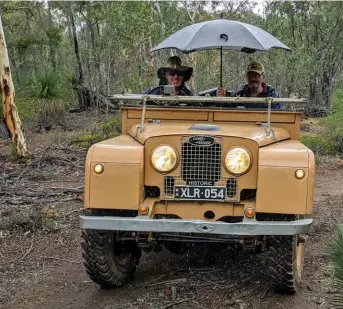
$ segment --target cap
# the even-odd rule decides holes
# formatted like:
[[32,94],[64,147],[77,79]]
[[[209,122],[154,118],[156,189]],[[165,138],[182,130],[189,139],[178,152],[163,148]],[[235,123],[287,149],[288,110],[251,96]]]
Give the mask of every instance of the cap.
[[253,61],[255,62],[252,62],[248,65],[247,72],[255,72],[261,75],[265,73],[265,70],[263,64],[259,62]]

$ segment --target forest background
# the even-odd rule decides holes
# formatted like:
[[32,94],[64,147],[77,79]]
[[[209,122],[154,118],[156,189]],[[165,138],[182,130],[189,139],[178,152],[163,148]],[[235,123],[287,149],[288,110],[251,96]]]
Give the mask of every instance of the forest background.
[[228,90],[236,91],[244,84],[247,64],[251,60],[263,61],[267,72],[267,82],[275,87],[282,97],[306,97],[309,101],[305,109],[305,115],[328,116],[322,121],[324,130],[313,130],[304,123],[303,142],[315,151],[324,154],[337,154],[343,150],[343,131],[341,123],[343,111],[343,92],[340,88],[343,69],[343,26],[342,1],[268,1],[264,2],[244,1],[102,1],[17,1],[0,3],[0,8],[9,54],[19,110],[22,117],[32,117],[61,119],[64,115],[65,110],[78,103],[83,109],[100,104],[97,100],[83,98],[97,98],[125,91],[139,93],[157,83],[156,72],[171,54],[179,54],[184,63],[193,67],[195,73],[189,84],[196,92],[219,86],[219,51],[198,52],[188,55],[180,54],[175,50],[162,51],[151,54],[150,49],[171,34],[192,23],[219,18],[222,12],[224,18],[250,23],[260,27],[274,35],[292,49],[292,54],[278,49],[263,53],[247,54],[231,51],[224,51],[223,81]]
[[[150,53],[151,48],[171,34],[190,24],[219,18],[222,12],[224,18],[248,23],[258,26],[274,35],[292,49],[292,54],[278,49],[263,53],[247,54],[230,51],[224,51],[223,84],[229,90],[235,91],[246,82],[246,68],[250,60],[263,61],[267,72],[267,83],[273,85],[282,97],[303,97],[308,99],[308,104],[304,107],[305,117],[301,124],[302,134],[301,141],[316,153],[316,162],[320,164],[333,158],[336,168],[342,165],[343,141],[343,3],[339,1],[267,1],[263,2],[245,1],[50,1],[2,1],[0,5],[0,12],[8,49],[19,114],[25,125],[32,122],[48,131],[55,125],[60,125],[65,129],[64,119],[69,111],[83,111],[87,110],[88,114],[106,114],[105,121],[93,127],[87,123],[86,132],[78,133],[72,138],[71,145],[85,149],[95,142],[120,134],[120,116],[103,105],[108,95],[124,92],[139,93],[157,83],[156,71],[170,55],[178,54],[185,64],[193,67],[195,73],[189,84],[196,92],[219,86],[220,55],[218,51],[207,51],[185,55],[173,50]],[[331,254],[337,266],[335,274],[343,292],[343,263],[342,258],[343,228],[337,234]],[[29,163],[17,179],[31,167]],[[39,168],[42,159],[52,144],[45,151],[38,163]],[[35,180],[43,174],[35,172]],[[338,302],[343,303],[342,295]]]

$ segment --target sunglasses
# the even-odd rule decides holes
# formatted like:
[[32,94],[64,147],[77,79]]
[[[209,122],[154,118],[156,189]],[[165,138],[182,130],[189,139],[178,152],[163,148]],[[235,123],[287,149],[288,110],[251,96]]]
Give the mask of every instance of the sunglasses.
[[259,77],[263,75],[264,74],[259,74],[256,72],[249,72],[248,71],[247,76],[252,76]]
[[173,70],[174,71],[168,71],[168,74],[171,76],[177,76],[175,75],[182,77],[184,76],[184,72],[177,71]]

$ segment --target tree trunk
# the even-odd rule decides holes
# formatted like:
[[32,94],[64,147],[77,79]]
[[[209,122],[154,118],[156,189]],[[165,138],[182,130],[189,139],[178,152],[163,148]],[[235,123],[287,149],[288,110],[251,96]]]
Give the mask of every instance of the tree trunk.
[[11,136],[13,148],[17,156],[22,157],[27,157],[28,155],[26,142],[24,134],[22,129],[22,125],[16,108],[15,99],[15,94],[14,87],[11,75],[10,66],[6,43],[2,23],[0,16],[0,76],[1,74],[0,80],[2,97],[3,109],[3,114],[5,122],[9,130]]
[[71,26],[73,38],[74,48],[78,70],[78,85],[82,87],[84,79],[82,66],[81,59],[79,51],[78,41],[76,33],[76,30],[74,18],[72,10],[72,3],[70,2],[66,5],[68,5],[68,11],[70,19]]
[[79,105],[82,109],[83,108],[87,107],[89,102],[88,90],[83,87],[84,82],[84,78],[81,60],[76,32],[76,30],[74,18],[72,10],[72,2],[68,2],[67,5],[68,13],[70,21],[72,32],[74,47],[74,51],[76,59],[78,71],[78,75],[77,84],[76,88],[78,93],[79,99]]
[[[49,52],[49,56],[52,67],[55,72],[56,69],[56,48],[54,45],[54,44],[51,39],[51,34],[49,34],[49,48],[50,48]],[[51,12],[51,3],[52,2],[48,1],[48,29],[51,30],[53,26],[53,24]]]

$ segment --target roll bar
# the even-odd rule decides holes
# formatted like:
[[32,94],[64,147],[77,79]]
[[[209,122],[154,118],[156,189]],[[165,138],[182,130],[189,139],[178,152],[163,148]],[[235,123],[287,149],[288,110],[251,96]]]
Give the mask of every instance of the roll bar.
[[159,95],[137,94],[118,94],[107,97],[109,98],[107,99],[121,102],[126,101],[138,101],[143,102],[143,109],[142,113],[141,124],[137,128],[137,133],[140,132],[141,133],[145,130],[144,123],[146,111],[146,102],[149,101],[172,102],[179,102],[210,103],[240,103],[256,104],[268,103],[268,108],[267,125],[266,132],[268,136],[271,134],[271,109],[272,103],[299,104],[303,103],[307,103],[307,99],[280,98],[267,97],[265,98],[239,97],[221,97],[199,96],[167,96]]

